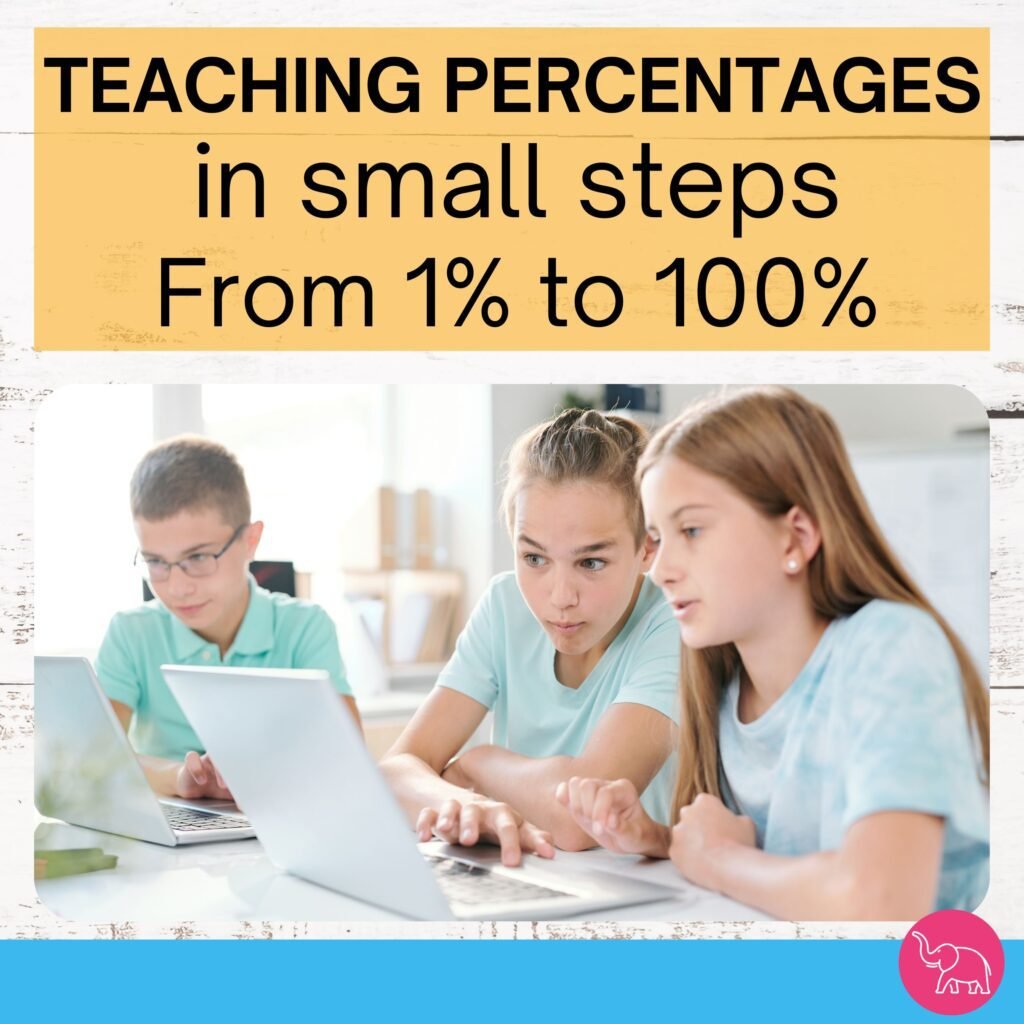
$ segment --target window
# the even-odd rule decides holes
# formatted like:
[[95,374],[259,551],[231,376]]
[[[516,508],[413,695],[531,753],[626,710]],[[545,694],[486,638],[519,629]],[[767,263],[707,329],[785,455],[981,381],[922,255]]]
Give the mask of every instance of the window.
[[266,523],[259,554],[262,559],[293,561],[300,571],[321,571],[338,569],[341,529],[363,500],[387,476],[385,387],[378,385],[332,383],[318,386],[269,386],[205,385],[202,390],[203,434],[223,443],[236,454],[244,468],[253,502],[253,517]]
[[151,386],[73,386],[60,389],[46,399],[37,416],[35,430],[35,533],[36,649],[41,653],[91,653],[98,645],[113,612],[141,600],[141,578],[132,563],[136,545],[129,512],[129,477],[138,459],[152,443],[153,400]]

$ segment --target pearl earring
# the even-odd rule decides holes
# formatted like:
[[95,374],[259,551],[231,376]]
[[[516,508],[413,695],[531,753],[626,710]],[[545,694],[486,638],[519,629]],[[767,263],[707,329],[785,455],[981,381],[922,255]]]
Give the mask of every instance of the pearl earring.
[[794,572],[799,568],[798,563],[796,559],[791,559],[787,562],[786,566],[789,571]]

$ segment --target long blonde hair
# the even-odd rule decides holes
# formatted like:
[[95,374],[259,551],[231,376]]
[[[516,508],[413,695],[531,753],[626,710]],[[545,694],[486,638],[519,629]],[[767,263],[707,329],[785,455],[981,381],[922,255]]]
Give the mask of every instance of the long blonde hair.
[[[766,517],[782,516],[797,505],[815,521],[822,537],[819,549],[807,566],[813,610],[829,619],[850,615],[874,598],[906,603],[930,614],[945,634],[955,654],[961,675],[966,712],[982,754],[983,777],[987,782],[989,758],[989,704],[985,686],[962,641],[921,592],[886,542],[860,490],[837,426],[824,410],[792,390],[779,387],[758,387],[700,401],[655,434],[639,462],[638,480],[663,457],[673,456],[728,484]],[[730,643],[705,649],[683,649],[680,686],[681,710],[679,769],[673,803],[673,818],[701,792],[722,795],[717,721],[721,694],[742,664],[736,646]]]

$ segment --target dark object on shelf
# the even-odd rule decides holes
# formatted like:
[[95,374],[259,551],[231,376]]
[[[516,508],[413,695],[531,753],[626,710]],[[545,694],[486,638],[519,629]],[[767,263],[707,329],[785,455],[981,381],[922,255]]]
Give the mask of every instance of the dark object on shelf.
[[605,398],[604,405],[606,410],[611,411],[628,409],[633,412],[644,412],[657,414],[661,412],[661,390],[660,385],[629,385],[607,384],[605,388]]

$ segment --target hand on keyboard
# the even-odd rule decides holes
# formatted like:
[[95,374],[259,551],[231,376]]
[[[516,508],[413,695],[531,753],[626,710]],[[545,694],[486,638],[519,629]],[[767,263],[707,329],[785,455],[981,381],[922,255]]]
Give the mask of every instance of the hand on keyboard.
[[421,841],[428,841],[433,834],[452,844],[471,846],[481,841],[501,846],[502,863],[509,866],[519,865],[523,851],[535,852],[541,857],[552,858],[555,854],[551,835],[523,819],[520,814],[507,804],[485,799],[462,803],[453,799],[444,802],[439,809],[425,808],[420,812],[416,827]]
[[175,795],[187,799],[209,798],[224,800],[233,800],[233,796],[207,753],[200,756],[197,752],[189,751],[177,773],[175,784]]

